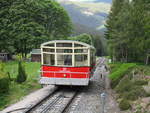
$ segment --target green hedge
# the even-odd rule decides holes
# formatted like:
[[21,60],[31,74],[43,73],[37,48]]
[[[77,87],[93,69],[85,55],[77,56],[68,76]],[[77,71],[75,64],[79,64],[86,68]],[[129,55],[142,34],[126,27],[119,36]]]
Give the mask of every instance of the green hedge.
[[117,68],[119,69],[117,69],[112,73],[109,75],[109,79],[110,78],[113,80],[117,79],[121,77],[125,74],[126,74],[127,71],[131,68],[137,65],[134,63],[122,63],[124,64],[120,65],[121,66]]
[[124,77],[124,75],[128,73],[132,68],[136,66],[136,64],[134,63],[125,63],[121,64],[117,69],[114,69],[116,70],[112,72],[109,76],[109,77],[111,80],[111,87],[114,88],[116,87],[122,77]]

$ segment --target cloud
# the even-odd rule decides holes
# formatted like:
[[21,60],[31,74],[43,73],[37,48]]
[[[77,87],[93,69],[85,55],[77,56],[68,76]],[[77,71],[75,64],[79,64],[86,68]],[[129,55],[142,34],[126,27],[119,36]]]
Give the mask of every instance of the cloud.
[[79,3],[75,2],[73,3],[80,7],[88,9],[88,11],[92,12],[93,13],[101,12],[108,13],[110,10],[111,4],[107,3],[100,2],[98,3],[87,3],[79,2],[81,3],[77,2]]
[[80,2],[94,2],[98,0],[58,0],[61,1],[67,1]]
[[[86,10],[91,12],[92,13],[103,12],[108,14],[108,13],[110,10],[111,4],[109,3],[101,2],[105,0],[56,0],[59,2],[61,2],[65,4],[73,4],[82,8],[85,8]],[[100,1],[96,3],[94,2],[89,2],[90,1]],[[87,2],[85,1],[89,1]]]
[[83,11],[82,13],[87,15],[88,16],[93,16],[94,14],[94,13],[87,11]]

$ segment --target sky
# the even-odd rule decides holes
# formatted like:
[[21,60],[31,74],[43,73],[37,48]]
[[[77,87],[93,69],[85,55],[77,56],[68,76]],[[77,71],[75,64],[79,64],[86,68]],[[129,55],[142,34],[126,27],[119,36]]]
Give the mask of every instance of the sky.
[[[67,1],[80,2],[109,2],[109,3],[113,0],[65,0],[63,1]],[[60,1],[61,1],[62,0],[60,0]]]
[[95,1],[97,0],[68,0],[71,1],[75,1],[84,2],[88,2]]

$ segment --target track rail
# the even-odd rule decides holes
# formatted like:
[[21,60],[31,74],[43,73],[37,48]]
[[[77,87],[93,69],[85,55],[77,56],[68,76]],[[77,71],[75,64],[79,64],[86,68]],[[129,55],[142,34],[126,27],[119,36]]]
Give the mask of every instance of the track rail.
[[45,99],[41,102],[39,103],[35,106],[29,109],[25,112],[23,113],[63,113],[65,110],[69,105],[75,97],[78,91],[68,90],[61,90],[54,92],[52,95]]

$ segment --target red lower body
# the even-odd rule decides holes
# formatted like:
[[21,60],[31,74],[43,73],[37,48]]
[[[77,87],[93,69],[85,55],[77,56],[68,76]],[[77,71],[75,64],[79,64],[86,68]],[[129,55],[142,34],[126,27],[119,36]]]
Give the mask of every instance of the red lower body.
[[43,65],[42,67],[41,74],[41,78],[40,83],[43,84],[47,84],[64,85],[88,85],[90,77],[91,77],[91,72],[92,68],[90,67],[63,67],[49,66]]

